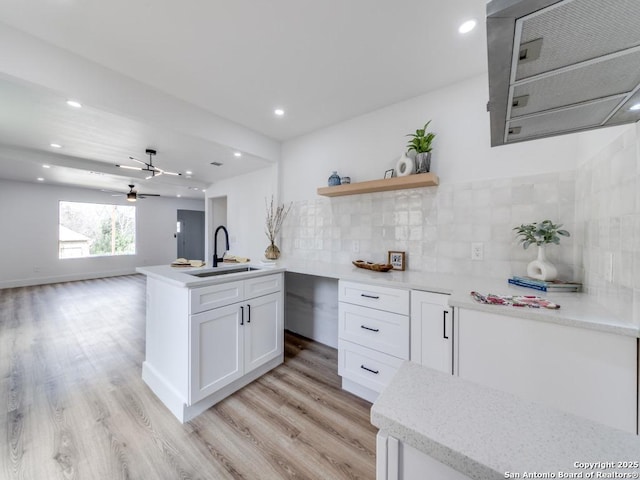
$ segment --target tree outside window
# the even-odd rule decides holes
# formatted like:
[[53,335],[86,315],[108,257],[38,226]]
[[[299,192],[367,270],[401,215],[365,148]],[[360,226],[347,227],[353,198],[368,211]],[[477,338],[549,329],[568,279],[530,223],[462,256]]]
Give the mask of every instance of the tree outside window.
[[127,206],[107,204],[97,204],[59,201],[59,259],[100,256],[131,255],[136,254],[136,223],[135,206]]

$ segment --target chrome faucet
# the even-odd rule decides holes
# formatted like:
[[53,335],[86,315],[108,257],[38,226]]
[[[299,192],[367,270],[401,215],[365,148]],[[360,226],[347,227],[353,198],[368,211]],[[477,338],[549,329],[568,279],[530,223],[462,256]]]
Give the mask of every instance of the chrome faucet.
[[221,225],[216,228],[214,235],[214,248],[213,263],[213,267],[217,267],[218,261],[223,259],[224,253],[221,258],[218,258],[217,253],[217,236],[219,231],[221,230],[224,232],[226,244],[226,248],[225,253],[229,250],[229,237],[227,229],[222,225]]

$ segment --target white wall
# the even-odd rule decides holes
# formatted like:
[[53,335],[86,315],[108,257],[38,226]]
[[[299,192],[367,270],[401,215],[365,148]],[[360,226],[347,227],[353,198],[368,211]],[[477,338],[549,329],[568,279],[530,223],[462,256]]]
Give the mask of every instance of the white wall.
[[0,179],[0,223],[1,227],[0,244],[0,288],[29,285],[134,273],[137,266],[165,264],[175,259],[177,253],[175,236],[177,209],[204,210],[204,200],[192,200],[172,198],[150,198],[136,202],[137,255],[69,259],[58,259],[58,239],[59,201],[128,204],[125,199],[114,198],[100,191],[42,184],[33,184]]
[[442,184],[474,181],[571,170],[576,167],[577,135],[570,135],[494,148],[490,148],[489,114],[486,110],[488,87],[486,74],[373,112],[284,143],[282,148],[281,171],[282,201],[315,199],[317,186],[326,186],[329,175],[336,169],[341,176],[350,176],[353,182],[382,178],[385,170],[393,168],[406,146],[407,135],[431,119],[429,130],[437,134],[434,144],[431,170],[439,176]]
[[[227,205],[226,225],[229,233],[231,254],[250,258],[253,262],[264,258],[264,251],[269,242],[264,232],[266,215],[265,204],[265,199],[270,199],[273,194],[277,200],[277,166],[273,166],[257,170],[249,174],[217,182],[208,187],[206,191],[207,201],[207,227],[206,252],[207,262],[211,261],[213,253],[213,244],[212,233],[218,225],[212,219],[213,215],[209,199],[219,197],[226,197]],[[220,257],[222,252],[217,252]]]

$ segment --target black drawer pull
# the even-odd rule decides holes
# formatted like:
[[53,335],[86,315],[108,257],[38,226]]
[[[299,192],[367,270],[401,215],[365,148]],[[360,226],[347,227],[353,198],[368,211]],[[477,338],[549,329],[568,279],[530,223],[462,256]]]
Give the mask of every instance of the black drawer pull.
[[379,296],[370,295],[362,293],[361,296],[366,298],[375,299],[379,299]]
[[244,325],[244,307],[242,306],[240,306],[241,312],[241,320],[240,325]]
[[379,332],[379,330],[378,328],[374,328],[368,327],[364,325],[361,325],[361,328],[370,331],[375,332]]
[[247,323],[250,323],[251,319],[251,309],[250,304],[247,304],[248,314],[248,318]]
[[379,374],[379,371],[368,368],[363,365],[361,365],[361,369],[363,369],[369,372],[376,374],[376,375]]
[[449,339],[449,338],[446,334],[446,320],[448,311],[444,310],[446,311],[443,311],[443,338],[445,339]]

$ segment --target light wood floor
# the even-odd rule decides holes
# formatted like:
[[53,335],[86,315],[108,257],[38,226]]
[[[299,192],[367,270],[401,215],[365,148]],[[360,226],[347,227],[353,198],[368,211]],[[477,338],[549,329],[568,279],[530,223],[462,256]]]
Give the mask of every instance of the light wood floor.
[[0,479],[48,480],[53,479],[261,479],[375,479],[375,428],[369,424],[370,404],[340,390],[336,350],[291,334],[286,334],[286,363],[183,426],[163,406],[141,380],[141,367],[144,357],[144,319],[145,277],[135,275],[104,279],[0,290]]

